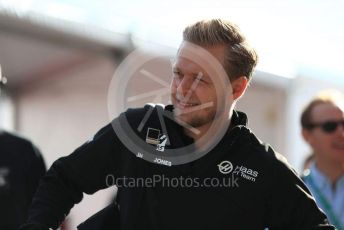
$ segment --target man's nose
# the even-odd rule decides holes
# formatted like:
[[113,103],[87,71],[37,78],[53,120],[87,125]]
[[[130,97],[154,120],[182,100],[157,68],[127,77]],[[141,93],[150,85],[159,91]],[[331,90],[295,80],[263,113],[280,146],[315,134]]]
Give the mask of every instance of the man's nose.
[[193,82],[191,77],[184,76],[180,81],[177,87],[177,92],[179,95],[184,97],[191,93],[192,93],[191,90]]

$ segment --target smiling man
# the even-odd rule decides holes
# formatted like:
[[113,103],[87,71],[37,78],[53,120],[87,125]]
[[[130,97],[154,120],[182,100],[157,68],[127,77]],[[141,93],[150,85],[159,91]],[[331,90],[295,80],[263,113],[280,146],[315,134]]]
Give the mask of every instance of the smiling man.
[[331,90],[322,92],[307,105],[301,117],[302,133],[305,140],[313,150],[314,160],[310,167],[310,170],[307,170],[304,177],[306,183],[315,197],[318,204],[326,213],[331,223],[339,229],[344,229],[344,95],[338,91]]
[[[326,217],[319,209],[307,188],[281,155],[275,152],[271,147],[260,142],[247,126],[247,118],[245,114],[234,110],[236,101],[244,94],[257,62],[257,55],[249,45],[237,26],[227,21],[215,19],[194,23],[184,30],[182,43],[178,50],[173,68],[173,79],[171,85],[171,97],[172,105],[162,106],[147,105],[142,108],[128,109],[97,133],[93,139],[77,149],[70,155],[56,161],[43,180],[33,202],[28,222],[21,229],[56,229],[75,204],[81,201],[84,193],[90,194],[115,184],[118,188],[117,205],[109,207],[117,214],[109,215],[108,207],[80,227],[80,229],[118,229],[125,230],[144,229],[148,230],[191,229],[251,229],[264,230],[335,229],[327,223]],[[97,223],[94,228],[87,223]],[[113,183],[109,184],[109,178]]]
[[[190,43],[188,30],[185,30],[184,35],[184,41],[181,45],[177,55],[176,62],[173,67],[173,78],[171,86],[171,100],[174,107],[174,115],[184,122],[198,129],[201,132],[195,136],[191,131],[187,133],[195,140],[199,139],[204,133],[208,131],[215,118],[218,119],[221,117],[224,119],[229,120],[229,113],[231,108],[226,105],[232,106],[231,84],[227,82],[228,86],[224,90],[219,87],[216,87],[217,82],[213,81],[214,77],[220,78],[222,76],[209,76],[211,71],[211,66],[200,66],[200,63],[195,63],[195,55],[199,49],[203,49],[211,55],[218,62],[223,66],[225,61],[226,49],[225,45],[220,45],[203,47],[199,47],[194,43]],[[247,78],[243,78],[241,79],[237,79],[231,83],[236,85],[238,81],[243,81],[242,87],[238,90],[243,90],[246,88]],[[195,53],[191,54],[189,47],[193,48]],[[223,108],[219,111],[218,106],[219,102]],[[236,96],[243,93],[241,92],[235,92]],[[218,99],[227,99],[227,101],[218,101]],[[256,57],[252,56],[252,63]]]

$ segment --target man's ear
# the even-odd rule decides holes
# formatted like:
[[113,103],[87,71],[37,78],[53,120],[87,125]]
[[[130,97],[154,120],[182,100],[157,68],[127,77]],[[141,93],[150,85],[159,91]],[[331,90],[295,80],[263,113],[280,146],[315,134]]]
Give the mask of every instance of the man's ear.
[[236,79],[231,81],[232,93],[233,100],[236,100],[241,97],[244,93],[246,89],[248,84],[248,79],[244,76],[242,76]]

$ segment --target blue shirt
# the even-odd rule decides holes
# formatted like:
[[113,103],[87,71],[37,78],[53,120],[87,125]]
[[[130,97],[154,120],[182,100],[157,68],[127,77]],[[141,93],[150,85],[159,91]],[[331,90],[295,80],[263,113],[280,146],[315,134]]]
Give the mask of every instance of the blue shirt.
[[[344,174],[340,177],[335,186],[333,186],[330,180],[316,167],[314,162],[310,167],[310,171],[308,175],[313,182],[313,184],[308,182],[310,181],[308,180],[305,181],[307,185],[314,197],[319,207],[326,212],[326,208],[320,197],[322,196],[329,204],[331,207],[332,211],[340,225],[341,226],[335,226],[340,230],[344,230]],[[331,224],[335,222],[328,213],[326,213]],[[313,187],[316,186],[316,188]]]

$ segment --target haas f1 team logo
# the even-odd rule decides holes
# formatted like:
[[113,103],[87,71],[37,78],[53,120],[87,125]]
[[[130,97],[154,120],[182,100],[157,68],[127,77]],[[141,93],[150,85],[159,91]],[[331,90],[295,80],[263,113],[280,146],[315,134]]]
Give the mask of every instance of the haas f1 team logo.
[[218,165],[219,171],[223,174],[230,174],[228,173],[232,172],[233,168],[233,166],[231,162],[229,161],[223,161],[219,164]]
[[255,182],[257,177],[258,177],[258,171],[253,170],[244,166],[238,166],[238,165],[234,168],[233,164],[229,161],[222,161],[221,163],[217,165],[220,172],[220,173],[224,174],[228,174],[232,172],[233,175],[237,175],[245,179],[250,181]]

